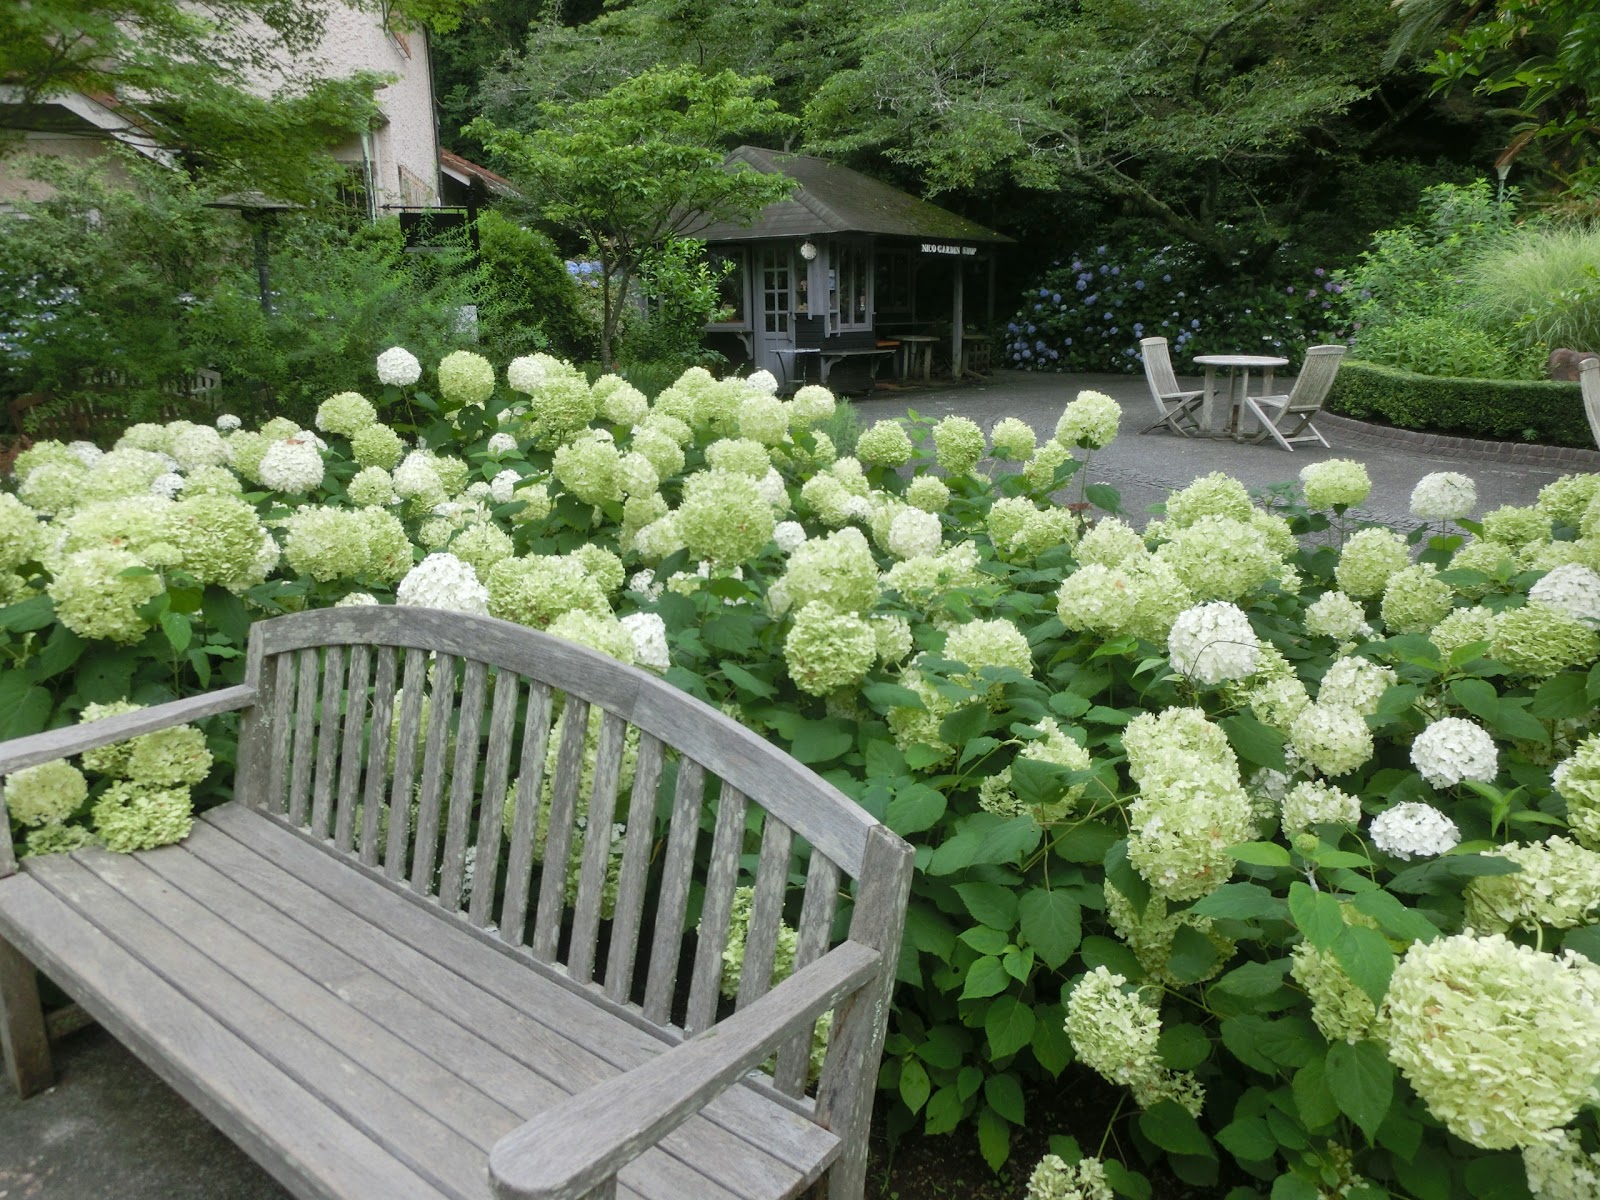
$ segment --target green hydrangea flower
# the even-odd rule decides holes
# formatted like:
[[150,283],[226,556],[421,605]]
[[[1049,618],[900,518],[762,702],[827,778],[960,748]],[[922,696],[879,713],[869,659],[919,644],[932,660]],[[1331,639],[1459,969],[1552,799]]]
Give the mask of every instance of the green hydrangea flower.
[[1104,448],[1115,439],[1120,421],[1121,407],[1112,397],[1098,391],[1084,390],[1066,406],[1055,428],[1055,440],[1066,446],[1074,445],[1094,449]]
[[677,530],[689,550],[697,558],[724,564],[741,563],[755,557],[771,539],[776,523],[771,506],[762,497],[756,481],[745,474],[712,468],[694,473],[684,479],[683,498],[676,515]]
[[1426,636],[1446,659],[1463,646],[1476,642],[1492,642],[1497,618],[1493,611],[1480,607],[1452,609]]
[[1436,568],[1429,563],[1417,563],[1402,568],[1390,576],[1383,590],[1380,614],[1388,633],[1426,633],[1444,619],[1453,606],[1455,593],[1450,585],[1438,579]]
[[99,844],[99,840],[88,828],[78,825],[50,825],[28,831],[25,840],[22,857],[32,857],[70,853],[78,849]]
[[495,368],[484,357],[470,351],[458,350],[446,355],[438,365],[438,378],[441,395],[448,407],[459,408],[469,405],[483,405],[493,394],[496,384]]
[[187,787],[155,788],[128,781],[119,781],[111,784],[94,804],[92,812],[95,830],[109,851],[120,853],[151,849],[179,841],[189,833],[193,823],[192,805],[189,791]]
[[885,419],[876,422],[859,436],[855,453],[862,462],[870,465],[897,468],[909,462],[914,454],[914,447],[900,420],[896,419]]
[[649,401],[641,391],[617,375],[609,374],[600,377],[592,386],[591,393],[597,406],[598,415],[614,426],[632,427],[645,418],[649,410]]
[[1308,465],[1299,472],[1307,506],[1313,510],[1330,510],[1357,506],[1367,498],[1371,490],[1371,480],[1364,465],[1353,460],[1330,459]]
[[599,406],[587,381],[582,374],[563,365],[563,370],[550,372],[540,386],[532,392],[530,399],[531,426],[527,430],[528,436],[543,446],[555,446],[587,428],[597,415]]
[[836,409],[836,399],[828,389],[817,385],[805,385],[797,391],[790,406],[791,416],[791,428],[796,431],[813,428],[833,415]]
[[351,502],[362,507],[374,506],[383,507],[393,502],[396,498],[391,477],[387,469],[374,466],[361,468],[346,486],[346,492]]
[[480,581],[486,581],[490,569],[497,563],[514,555],[515,549],[511,537],[491,522],[476,522],[457,534],[449,543],[449,551],[472,568]]
[[893,614],[874,614],[869,619],[876,640],[879,663],[889,667],[902,661],[912,652],[914,644],[910,623],[903,617]]
[[12,820],[24,826],[60,825],[82,805],[88,794],[87,782],[82,772],[62,758],[13,772],[6,780],[5,803]]
[[380,468],[386,471],[393,470],[400,462],[405,453],[404,442],[396,432],[385,424],[373,423],[360,428],[350,436],[351,453],[358,464],[367,468]]
[[791,416],[787,405],[774,395],[752,394],[740,401],[736,415],[736,425],[740,437],[765,445],[779,445],[788,439]]
[[1516,548],[1550,540],[1552,531],[1551,519],[1545,512],[1533,507],[1505,505],[1484,514],[1481,523],[1485,540]]
[[134,738],[129,743],[125,774],[133,782],[151,787],[199,784],[210,771],[213,761],[203,733],[193,726],[183,725],[160,730]]
[[793,605],[801,607],[816,602],[840,612],[867,614],[877,603],[880,596],[879,573],[870,547],[860,530],[849,528],[818,538],[810,539],[791,554],[781,582]]
[[1380,595],[1392,575],[1409,565],[1409,557],[1404,539],[1387,529],[1371,528],[1357,531],[1346,541],[1335,570],[1335,578],[1339,588],[1349,596],[1362,599]]
[[997,458],[1020,462],[1025,461],[1033,455],[1037,446],[1037,435],[1031,426],[1016,417],[1006,417],[995,424],[990,432],[990,442]]
[[1565,837],[1555,836],[1543,842],[1523,845],[1509,844],[1481,853],[1515,862],[1522,870],[1514,874],[1471,878],[1463,894],[1466,926],[1480,933],[1506,933],[1515,928],[1537,933],[1542,928],[1566,929],[1593,923],[1600,914],[1600,854]]
[[[1131,949],[1150,982],[1175,989],[1206,982],[1220,974],[1236,951],[1236,943],[1216,933],[1210,918],[1193,914],[1188,908],[1174,910],[1163,896],[1153,893],[1148,896],[1142,912],[1137,911],[1134,906],[1114,884],[1107,880],[1105,885],[1106,915],[1116,933]],[[1172,946],[1179,932],[1191,930],[1205,937],[1216,950],[1215,961],[1200,979],[1179,979],[1172,971]]]
[[1343,704],[1317,702],[1307,706],[1290,724],[1289,735],[1295,751],[1309,764],[1325,775],[1340,776],[1356,769],[1370,760],[1375,750],[1372,734],[1359,710]]
[[89,474],[87,468],[75,458],[68,463],[46,461],[39,463],[24,477],[19,477],[18,498],[29,507],[45,516],[57,516],[72,511],[83,500],[83,490]]
[[1025,1200],[1115,1200],[1104,1166],[1098,1158],[1087,1157],[1070,1164],[1056,1154],[1046,1154],[1039,1160],[1029,1178]]
[[724,438],[713,442],[705,448],[706,463],[714,469],[740,473],[759,479],[764,477],[773,464],[765,447],[760,442],[745,438]]
[[395,514],[383,508],[367,507],[357,511],[356,516],[366,539],[367,557],[361,573],[370,579],[388,583],[398,583],[416,563],[414,550],[404,526]]
[[1225,517],[1247,523],[1256,508],[1242,482],[1219,470],[1198,478],[1182,489],[1171,493],[1166,502],[1166,514],[1168,525],[1179,528],[1188,527],[1203,517]]
[[[1113,1084],[1130,1087],[1143,1108],[1161,1098],[1177,1098],[1171,1086],[1175,1074],[1162,1064],[1159,1048],[1161,1025],[1158,1009],[1136,989],[1126,989],[1127,979],[1099,965],[1079,980],[1068,995],[1065,1028],[1079,1060]],[[1203,1093],[1195,1083],[1181,1102],[1196,1116],[1203,1101]]]
[[1035,492],[1044,492],[1053,487],[1059,469],[1068,462],[1074,461],[1070,449],[1052,437],[1040,445],[1033,455],[1024,465],[1022,473],[1029,488]]
[[500,560],[491,567],[485,584],[489,592],[488,609],[490,615],[538,628],[546,628],[562,613],[579,608],[601,615],[611,615],[611,609],[603,588],[578,560],[562,556],[527,556]]
[[286,521],[283,549],[285,563],[292,570],[322,583],[341,578],[356,578],[363,573],[370,554],[364,527],[354,510],[331,506],[310,505],[297,508]]
[[1027,638],[1011,621],[1003,619],[965,621],[948,633],[943,653],[946,658],[966,664],[970,674],[956,678],[974,688],[983,686],[979,673],[985,668],[1008,668],[1032,677],[1032,654]]
[[0,570],[10,571],[40,557],[44,552],[47,541],[45,530],[36,512],[9,493],[0,492]]
[[1575,527],[1579,526],[1586,510],[1600,492],[1600,472],[1574,475],[1565,475],[1540,489],[1535,508],[1552,520]]
[[1589,849],[1600,850],[1600,735],[1591,735],[1580,742],[1571,755],[1557,766],[1552,773],[1552,786],[1567,803],[1567,819],[1572,833]]
[[798,687],[809,694],[822,696],[859,682],[876,662],[878,655],[876,635],[868,621],[854,613],[838,611],[825,604],[811,602],[800,607],[783,645],[787,670]]
[[64,556],[84,549],[110,547],[129,551],[142,557],[147,548],[166,539],[163,534],[165,519],[174,507],[173,502],[163,497],[147,495],[142,497],[88,502],[56,521],[57,543],[47,551],[48,565],[55,567]]
[[352,438],[360,430],[377,422],[376,408],[358,392],[348,391],[334,394],[322,402],[317,411],[315,418],[316,427],[326,432]]
[[19,483],[26,482],[36,469],[46,465],[53,465],[83,470],[86,466],[68,445],[57,440],[42,439],[20,452],[12,464],[12,473]]
[[641,428],[633,437],[631,448],[649,461],[661,479],[668,479],[680,473],[685,465],[686,457],[682,448],[670,435],[661,429]]
[[[164,590],[163,580],[132,553],[114,548],[92,548],[69,554],[47,590],[55,605],[57,620],[81,637],[131,644],[138,641],[149,627],[138,608]],[[130,577],[123,573],[130,571],[143,571]]]
[[[86,769],[117,778],[127,778],[128,765],[132,750],[132,741],[122,741],[81,753],[81,762]],[[125,714],[140,710],[144,706],[124,700],[105,704],[95,703],[87,704],[80,714],[80,724]]]
[[189,472],[185,479],[183,494],[186,499],[206,495],[218,495],[239,496],[243,490],[239,478],[225,466],[201,466]]
[[1029,511],[1025,516],[1021,528],[1011,539],[1011,553],[1026,559],[1035,557],[1060,545],[1075,545],[1079,536],[1078,519],[1071,510],[1064,508]]
[[634,641],[628,630],[615,616],[582,609],[572,609],[561,614],[550,623],[547,630],[550,634],[594,649],[626,664],[635,662]]
[[969,474],[982,457],[985,449],[983,432],[976,423],[965,417],[949,416],[939,421],[932,430],[937,463],[952,477]]
[[1377,1007],[1368,994],[1353,981],[1333,954],[1319,949],[1306,942],[1301,942],[1292,949],[1290,973],[1311,998],[1311,1016],[1319,1031],[1330,1042],[1343,1041],[1353,1044],[1371,1036],[1377,1019]]
[[596,506],[619,503],[622,499],[620,480],[620,457],[613,442],[596,437],[585,437],[558,447],[554,455],[553,472],[564,488],[584,503]]
[[910,481],[905,494],[907,503],[926,512],[943,513],[949,505],[950,491],[944,481],[935,476],[927,475],[920,475]]
[[552,502],[545,483],[525,482],[514,488],[513,500],[523,502],[523,507],[511,515],[512,525],[523,525],[540,523],[547,519],[552,509]]
[[1278,572],[1283,561],[1267,545],[1261,533],[1248,524],[1224,517],[1200,517],[1190,526],[1170,531],[1170,539],[1155,550],[1155,558],[1172,569],[1196,600],[1237,600],[1257,590]]
[[1305,615],[1306,633],[1316,636],[1330,637],[1343,643],[1370,636],[1372,631],[1367,621],[1364,608],[1341,591],[1334,590],[1325,593],[1306,608]]
[[1120,566],[1131,560],[1141,560],[1149,556],[1144,541],[1138,532],[1117,517],[1107,517],[1098,521],[1085,532],[1078,542],[1075,555],[1080,565]]
[[79,504],[150,495],[152,481],[168,472],[168,460],[160,453],[136,449],[122,449],[109,452],[101,457],[83,479]]
[[1504,610],[1495,618],[1489,654],[1517,674],[1544,678],[1571,667],[1587,667],[1600,653],[1600,635],[1558,609],[1535,601],[1522,607]]

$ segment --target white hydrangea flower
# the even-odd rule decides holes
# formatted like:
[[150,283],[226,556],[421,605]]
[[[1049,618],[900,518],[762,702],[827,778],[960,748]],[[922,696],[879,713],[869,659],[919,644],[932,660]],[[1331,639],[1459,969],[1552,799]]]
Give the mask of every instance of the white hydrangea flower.
[[763,369],[753,373],[746,378],[745,382],[752,390],[767,395],[775,395],[778,389],[778,381],[771,371]]
[[521,475],[513,469],[507,469],[497,473],[489,485],[489,493],[496,504],[509,503],[514,497],[515,490],[521,481]]
[[357,591],[348,594],[335,602],[334,607],[348,607],[377,606],[380,602],[370,593]]
[[472,567],[452,554],[440,552],[431,554],[411,569],[397,587],[396,600],[398,604],[455,611],[478,615],[488,615],[488,591],[479,581]]
[[1477,505],[1476,487],[1473,479],[1455,472],[1436,472],[1424,476],[1415,486],[1410,498],[1410,510],[1413,515],[1425,520],[1456,520],[1469,514]]
[[239,417],[230,413],[225,413],[218,416],[215,423],[217,429],[225,433],[241,429],[242,423]]
[[1300,832],[1315,824],[1337,824],[1351,826],[1358,824],[1361,818],[1360,800],[1337,788],[1321,782],[1303,781],[1294,786],[1283,798],[1281,804],[1281,822],[1284,833],[1290,835]]
[[[765,474],[757,483],[757,488],[763,499],[776,510],[787,511],[790,506],[789,498],[783,477],[777,470],[769,468]],[[652,487],[644,490],[655,490],[653,485]]]
[[1227,680],[1244,678],[1255,671],[1259,654],[1259,642],[1244,612],[1230,602],[1218,601],[1190,607],[1177,616],[1168,638],[1168,649],[1174,668],[1208,686]]
[[150,486],[150,493],[171,499],[183,488],[185,481],[182,475],[172,472],[167,472],[155,477]]
[[530,395],[543,385],[548,375],[548,368],[543,358],[537,355],[515,357],[507,366],[507,383],[512,390]]
[[383,385],[408,386],[416,383],[421,377],[422,370],[420,362],[416,357],[403,347],[396,346],[388,349],[378,355],[375,364],[377,377]]
[[1523,1149],[1523,1157],[1529,1190],[1537,1200],[1591,1200],[1600,1194],[1600,1153],[1586,1154],[1576,1133],[1568,1128],[1554,1131],[1549,1139],[1530,1144]]
[[1379,700],[1385,691],[1398,680],[1393,670],[1364,658],[1348,656],[1336,660],[1325,673],[1316,698],[1321,702],[1347,705],[1366,715],[1375,715]]
[[790,554],[807,541],[807,535],[803,526],[798,522],[792,520],[780,522],[774,528],[774,540],[783,554]]
[[102,450],[91,442],[79,440],[68,444],[67,448],[85,467],[93,467],[104,454]]
[[657,613],[635,612],[621,618],[621,623],[628,631],[633,640],[636,665],[658,672],[665,672],[671,665],[670,654],[664,621]]
[[1370,827],[1370,834],[1374,843],[1380,850],[1402,860],[1439,856],[1459,844],[1461,837],[1459,829],[1451,819],[1434,807],[1421,802],[1409,801],[1398,804],[1373,818]]
[[895,516],[889,528],[887,539],[887,549],[899,559],[908,559],[918,555],[930,555],[936,553],[942,544],[943,536],[942,526],[938,515],[915,508],[905,508]]
[[1413,740],[1410,756],[1411,762],[1433,787],[1451,787],[1467,779],[1491,783],[1498,772],[1498,753],[1491,735],[1476,723],[1463,718],[1447,717],[1433,723]]
[[505,454],[515,452],[518,447],[517,439],[508,433],[497,432],[488,439],[487,452],[491,457],[499,457]]
[[1529,589],[1529,599],[1549,605],[1591,629],[1600,629],[1600,574],[1583,565],[1568,563],[1554,568]]
[[664,589],[662,584],[656,581],[655,573],[647,567],[635,573],[629,580],[627,586],[628,590],[644,595],[648,600],[653,600],[659,597]]
[[429,455],[423,451],[412,451],[393,471],[393,481],[396,494],[404,498],[426,495],[436,491],[442,494],[442,485]]
[[303,434],[271,444],[261,460],[258,476],[262,484],[270,489],[291,494],[305,493],[321,485],[324,479],[325,467],[318,443],[320,439]]

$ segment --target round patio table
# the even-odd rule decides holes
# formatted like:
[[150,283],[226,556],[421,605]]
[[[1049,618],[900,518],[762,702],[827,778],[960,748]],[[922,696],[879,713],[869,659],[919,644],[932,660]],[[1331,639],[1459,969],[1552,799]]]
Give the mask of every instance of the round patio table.
[[[1239,419],[1251,372],[1258,369],[1263,373],[1261,395],[1270,394],[1274,369],[1289,364],[1286,357],[1240,354],[1197,355],[1192,361],[1205,369],[1200,422],[1202,430],[1211,435],[1237,437]],[[1227,368],[1229,375],[1229,401],[1226,425],[1221,431],[1215,427],[1214,406],[1216,395],[1216,374],[1219,368]]]

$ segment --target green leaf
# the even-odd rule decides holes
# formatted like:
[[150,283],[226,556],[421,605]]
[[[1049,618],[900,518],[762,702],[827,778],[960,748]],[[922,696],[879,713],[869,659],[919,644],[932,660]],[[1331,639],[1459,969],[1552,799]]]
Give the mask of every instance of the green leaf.
[[1038,807],[1057,803],[1070,785],[1074,772],[1067,767],[1030,758],[1017,757],[1012,764],[1012,787],[1019,800],[1028,805]]
[[1005,995],[996,998],[988,1007],[984,1022],[991,1060],[998,1060],[1015,1053],[1030,1042],[1035,1031],[1036,1019],[1032,1007],[1013,996]]
[[1084,490],[1084,497],[1088,502],[1113,515],[1122,513],[1120,492],[1116,488],[1106,484],[1088,484]]
[[1289,965],[1289,959],[1279,959],[1268,963],[1248,962],[1228,972],[1215,981],[1211,986],[1228,994],[1245,998],[1255,998],[1268,995],[1282,987]]
[[1063,890],[1039,887],[1023,894],[1018,904],[1021,932],[1027,943],[1035,949],[1043,962],[1054,970],[1061,967],[1077,947],[1081,937],[1081,909],[1079,903]]
[[976,882],[956,885],[955,890],[974,919],[985,925],[998,930],[1010,930],[1016,926],[1019,903],[1014,890],[996,884]]
[[74,666],[89,645],[64,625],[57,624],[51,631],[43,647],[27,664],[27,676],[33,683],[40,683],[53,678]]
[[1269,1200],[1318,1200],[1322,1195],[1321,1189],[1315,1184],[1298,1176],[1286,1173],[1280,1176],[1274,1181]]
[[799,729],[790,746],[790,751],[798,761],[808,764],[816,764],[830,761],[848,751],[854,743],[854,735],[827,721],[809,721]]
[[1391,891],[1418,894],[1457,893],[1460,889],[1460,880],[1484,876],[1494,876],[1517,873],[1520,868],[1510,860],[1491,854],[1448,854],[1403,870],[1390,879],[1388,887]]
[[899,789],[888,805],[886,821],[892,831],[902,836],[927,830],[937,824],[946,811],[947,803],[943,794],[923,784],[913,783]]
[[1320,949],[1330,949],[1345,927],[1340,903],[1336,897],[1312,888],[1306,883],[1296,881],[1290,885],[1288,904],[1291,917],[1308,943]]
[[1257,1040],[1269,1023],[1266,1019],[1255,1015],[1247,1014],[1226,1018],[1219,1024],[1219,1033],[1223,1044],[1240,1062],[1265,1074],[1274,1074],[1276,1069],[1272,1060],[1262,1052]]
[[939,738],[947,744],[958,748],[984,731],[990,718],[989,708],[982,704],[972,704],[959,709],[944,719],[940,724]]
[[1468,712],[1486,721],[1493,721],[1500,707],[1499,696],[1492,684],[1480,679],[1458,679],[1451,682],[1449,689],[1453,698]]
[[1377,1042],[1367,1040],[1353,1044],[1337,1040],[1329,1047],[1326,1058],[1326,1080],[1329,1090],[1340,1110],[1360,1127],[1371,1143],[1393,1100],[1394,1069],[1383,1049]]
[[972,864],[983,842],[984,834],[976,831],[966,830],[949,838],[936,849],[927,867],[927,873],[934,876],[949,874],[964,869]]
[[886,682],[876,682],[865,685],[860,692],[871,707],[878,712],[886,712],[892,708],[904,708],[922,710],[926,707],[920,695],[911,689],[897,684]]
[[1572,672],[1567,672],[1549,679],[1538,688],[1533,697],[1528,711],[1535,717],[1546,720],[1561,720],[1581,718],[1588,715],[1593,706],[1588,697],[1585,676]]
[[977,925],[962,932],[959,936],[959,940],[977,950],[980,954],[998,956],[1003,954],[1011,943],[1008,933],[982,925]]
[[778,695],[778,689],[772,684],[758,677],[745,668],[729,659],[722,659],[718,665],[725,677],[740,691],[764,699]]
[[[50,693],[44,688],[31,684],[24,673],[16,671],[0,671],[0,740],[27,736],[44,730],[51,714],[53,706]],[[0,837],[6,837],[9,831],[0,828]]]
[[1163,1063],[1172,1070],[1190,1070],[1204,1062],[1211,1052],[1211,1042],[1202,1030],[1194,1025],[1182,1021],[1162,1027],[1158,1041],[1158,1050]]
[[930,1065],[946,1071],[955,1070],[961,1063],[967,1043],[966,1031],[950,1025],[940,1025],[931,1030],[926,1039],[915,1048],[916,1055]]
[[964,999],[981,999],[996,995],[1007,990],[1013,982],[998,957],[991,956],[980,957],[969,969],[959,998]]
[[977,1094],[983,1083],[985,1073],[976,1066],[963,1066],[958,1075],[956,1087],[958,1095],[964,1101]]
[[913,901],[906,910],[905,941],[919,951],[929,953],[944,961],[948,962],[955,949],[956,935],[944,919],[929,907]]
[[1052,695],[1048,702],[1050,708],[1059,715],[1072,719],[1076,719],[1084,715],[1091,707],[1090,701],[1084,697],[1072,692],[1059,692]]
[[1085,715],[1083,719],[1085,723],[1105,725],[1120,726],[1128,724],[1136,714],[1125,710],[1095,704]]
[[175,653],[182,654],[188,647],[193,637],[193,627],[191,619],[186,615],[168,611],[161,614],[159,618],[160,627]]
[[991,1170],[998,1172],[1009,1158],[1011,1133],[1008,1125],[992,1108],[984,1107],[978,1114],[977,1129],[980,1152]]
[[0,629],[15,633],[33,632],[47,627],[56,620],[54,605],[48,595],[40,593],[19,602],[0,608]]
[[1175,978],[1184,983],[1195,983],[1206,977],[1217,964],[1219,956],[1218,949],[1206,935],[1192,925],[1185,923],[1179,925],[1173,936],[1168,956],[1168,966]]
[[912,1113],[920,1111],[929,1098],[931,1086],[926,1070],[921,1063],[909,1057],[902,1066],[899,1083],[899,1095]]
[[1241,760],[1281,772],[1289,771],[1284,754],[1285,736],[1252,716],[1242,713],[1223,719],[1220,723],[1229,741]]
[[1479,1200],[1526,1200],[1529,1195],[1524,1161],[1520,1153],[1513,1151],[1477,1157],[1468,1163],[1463,1175],[1469,1194]]
[[1031,1043],[1031,1048],[1035,1058],[1043,1068],[1054,1076],[1058,1075],[1073,1058],[1072,1046],[1064,1026],[1065,1014],[1061,1004],[1035,1006],[1036,1021]]
[[1171,1153],[1204,1157],[1215,1155],[1209,1140],[1189,1112],[1173,1100],[1164,1099],[1139,1115],[1138,1122],[1140,1131],[1155,1145]]
[[1302,1122],[1308,1130],[1316,1130],[1332,1125],[1339,1115],[1339,1108],[1327,1086],[1325,1057],[1316,1056],[1295,1071],[1291,1086],[1291,1091]]
[[1025,814],[1010,818],[987,831],[979,845],[972,861],[976,864],[1015,864],[1034,851],[1042,840],[1043,832],[1031,815]]
[[925,1120],[925,1133],[930,1136],[951,1131],[957,1126],[963,1115],[964,1104],[954,1088],[946,1086],[937,1090],[926,1105]]
[[1025,1123],[1025,1104],[1021,1086],[1016,1076],[1007,1072],[987,1077],[984,1086],[985,1099],[992,1108],[1011,1123],[1020,1126]]
[[728,654],[745,655],[759,648],[754,619],[745,613],[734,612],[712,618],[701,625],[701,637],[707,646]]
[[1000,739],[990,736],[979,736],[968,741],[962,748],[959,756],[958,765],[965,767],[969,762],[982,757],[1001,745]]
[[1348,926],[1338,936],[1332,946],[1335,957],[1352,981],[1365,992],[1375,1005],[1382,1002],[1395,966],[1394,956],[1384,935],[1376,930],[1360,926]]
[[1124,1197],[1128,1200],[1151,1200],[1152,1194],[1151,1184],[1145,1176],[1126,1167],[1120,1161],[1109,1157],[1103,1164],[1107,1180],[1117,1196]]
[[1125,897],[1133,908],[1136,915],[1142,916],[1151,896],[1150,886],[1132,865],[1128,857],[1128,839],[1121,839],[1110,847],[1106,854],[1104,862],[1106,881]]
[[206,621],[233,645],[243,647],[247,642],[251,621],[241,598],[223,587],[213,585],[206,588],[201,601],[201,611]]
[[1246,864],[1273,868],[1290,866],[1291,861],[1288,849],[1273,842],[1249,842],[1232,846],[1228,848],[1235,859]]
[[1101,863],[1110,847],[1117,839],[1117,831],[1097,822],[1086,822],[1063,832],[1053,839],[1052,847],[1057,855],[1068,862],[1082,864]]
[[1091,969],[1103,965],[1110,971],[1135,981],[1144,979],[1145,973],[1130,947],[1121,940],[1100,935],[1091,935],[1083,938],[1080,945],[1080,956],[1086,968]]
[[1270,1162],[1277,1153],[1278,1143],[1265,1121],[1258,1117],[1237,1118],[1217,1132],[1215,1139],[1237,1159],[1246,1162]]
[[1287,909],[1283,900],[1261,885],[1249,882],[1227,883],[1198,901],[1189,910],[1195,914],[1214,918],[1283,920],[1287,918]]
[[1566,932],[1562,939],[1562,948],[1573,951],[1584,956],[1594,963],[1600,964],[1600,924],[1576,927]]

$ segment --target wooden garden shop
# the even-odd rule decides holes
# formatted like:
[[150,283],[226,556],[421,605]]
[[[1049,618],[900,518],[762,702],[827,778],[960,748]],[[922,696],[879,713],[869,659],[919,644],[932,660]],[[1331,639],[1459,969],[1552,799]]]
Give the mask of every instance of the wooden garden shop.
[[788,390],[809,379],[841,387],[867,382],[887,368],[900,375],[927,379],[936,360],[953,375],[987,369],[989,328],[994,322],[995,251],[1013,239],[855,171],[816,157],[743,146],[728,156],[728,165],[787,175],[799,184],[789,199],[766,207],[749,227],[723,222],[679,231],[705,241],[713,261],[733,264],[722,285],[725,308],[707,329],[709,343],[732,358],[772,372]]

